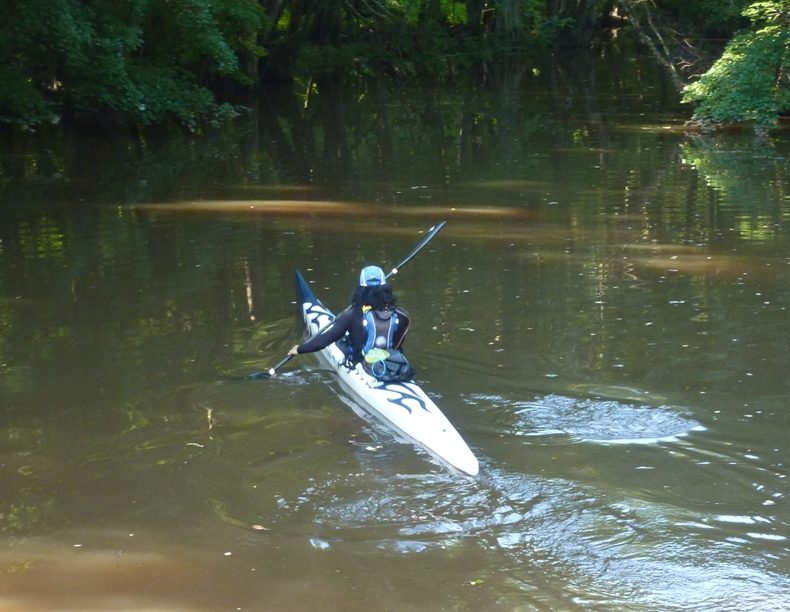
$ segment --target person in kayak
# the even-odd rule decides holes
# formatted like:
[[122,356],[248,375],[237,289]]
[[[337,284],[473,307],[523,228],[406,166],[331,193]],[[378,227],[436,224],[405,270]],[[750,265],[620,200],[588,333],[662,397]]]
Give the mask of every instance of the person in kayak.
[[359,284],[352,293],[350,307],[338,315],[328,327],[302,344],[293,346],[288,353],[291,356],[319,351],[336,342],[346,356],[347,363],[353,367],[362,361],[365,354],[374,348],[396,351],[400,350],[410,325],[409,314],[396,306],[397,299],[390,285],[386,283],[386,277],[382,269],[376,266],[368,266],[361,270]]

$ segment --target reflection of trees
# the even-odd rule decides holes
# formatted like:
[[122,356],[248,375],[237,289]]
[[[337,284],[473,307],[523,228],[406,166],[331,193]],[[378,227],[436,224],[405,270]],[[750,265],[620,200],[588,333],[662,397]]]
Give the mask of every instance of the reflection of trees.
[[[100,213],[52,215],[40,212],[0,224],[0,421],[5,492],[0,504],[0,534],[22,536],[61,527],[82,503],[90,515],[91,504],[117,495],[111,485],[125,491],[132,473],[181,459],[186,436],[197,428],[199,410],[190,391],[198,381],[214,381],[237,360],[261,361],[261,354],[281,354],[280,339],[294,327],[288,297],[272,292],[269,283],[278,282],[279,266],[271,260],[274,253],[286,253],[301,240],[284,239],[282,233],[248,232],[243,248],[229,242],[229,228],[221,224],[199,224],[146,217],[127,210],[107,209]],[[79,473],[79,486],[69,487]],[[102,484],[94,482],[103,473]]]
[[610,51],[610,57],[574,56],[570,61],[535,65],[506,62],[484,65],[466,72],[459,71],[439,87],[408,82],[395,75],[363,79],[356,75],[337,74],[288,86],[269,86],[260,96],[240,101],[253,110],[227,129],[210,131],[196,138],[173,132],[145,138],[121,132],[103,140],[62,128],[52,128],[36,137],[16,134],[0,164],[1,188],[8,193],[17,184],[61,200],[160,201],[189,197],[196,191],[223,192],[220,186],[292,183],[334,186],[353,177],[375,177],[378,182],[418,185],[448,184],[477,177],[492,178],[492,171],[510,179],[518,165],[531,158],[533,139],[549,133],[562,148],[571,136],[579,146],[606,148],[610,130],[605,117],[610,112],[633,113],[645,86],[662,86],[664,77],[632,62],[622,61]]
[[722,134],[714,136],[696,136],[682,146],[684,162],[694,167],[707,185],[722,195],[719,211],[739,232],[741,238],[761,240],[771,236],[783,228],[788,211],[786,194],[788,190],[787,177],[788,162],[787,155],[780,151],[776,143],[766,138],[756,138],[750,134]]
[[[229,243],[227,233],[233,230],[223,225],[175,223],[143,217],[135,213],[108,210],[98,215],[89,214],[90,226],[67,217],[54,220],[45,215],[13,225],[2,223],[0,265],[0,354],[5,364],[0,393],[11,400],[4,415],[17,411],[41,418],[57,416],[77,427],[83,418],[93,418],[90,406],[105,405],[113,399],[105,394],[110,389],[133,393],[138,380],[172,379],[181,371],[185,381],[215,377],[222,361],[236,351],[255,353],[254,347],[245,346],[242,335],[233,341],[231,329],[252,328],[272,312],[282,312],[288,302],[269,294],[263,286],[277,276],[273,271],[272,254],[286,253],[300,242],[254,230],[245,235],[248,243],[242,259]],[[42,405],[26,406],[25,394],[34,389]],[[109,422],[122,416],[117,413],[104,413]]]

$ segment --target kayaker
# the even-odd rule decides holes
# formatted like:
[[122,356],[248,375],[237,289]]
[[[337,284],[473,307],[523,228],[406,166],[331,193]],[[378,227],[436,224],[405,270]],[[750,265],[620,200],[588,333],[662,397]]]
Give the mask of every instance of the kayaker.
[[397,298],[393,293],[390,285],[386,283],[386,277],[382,269],[376,266],[368,266],[361,270],[359,284],[354,290],[351,297],[351,306],[337,316],[329,327],[302,344],[293,346],[288,354],[292,356],[319,351],[336,342],[346,355],[348,363],[353,366],[362,361],[364,355],[373,348],[389,350],[400,350],[410,323],[408,312],[396,307]]

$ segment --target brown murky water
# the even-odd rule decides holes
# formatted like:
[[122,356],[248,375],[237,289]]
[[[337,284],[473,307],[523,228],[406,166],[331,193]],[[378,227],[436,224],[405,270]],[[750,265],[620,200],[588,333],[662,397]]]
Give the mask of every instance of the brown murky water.
[[[672,128],[684,117],[645,83],[631,91],[601,78],[596,89],[554,91],[527,69],[496,84],[445,92],[404,91],[386,98],[348,93],[344,133],[323,131],[318,111],[284,123],[275,106],[263,108],[254,126],[189,142],[154,143],[130,157],[117,142],[15,142],[4,159],[0,245],[0,610],[715,610],[764,611],[790,608],[787,463],[790,239],[785,137],[759,141],[748,135],[692,138]],[[424,385],[482,462],[480,478],[459,477],[348,408],[331,376],[309,355],[290,362],[273,381],[242,378],[277,363],[301,334],[294,307],[293,273],[299,267],[328,307],[343,309],[361,265],[393,266],[438,220],[448,220],[440,235],[392,281],[415,323],[406,347]]]

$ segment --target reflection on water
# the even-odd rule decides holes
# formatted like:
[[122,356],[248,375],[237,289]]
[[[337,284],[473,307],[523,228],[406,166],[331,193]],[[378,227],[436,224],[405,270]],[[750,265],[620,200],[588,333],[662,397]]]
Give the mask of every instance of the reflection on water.
[[421,207],[411,206],[407,208],[383,208],[379,206],[368,206],[357,203],[301,200],[254,200],[244,199],[232,201],[226,200],[220,201],[200,200],[196,201],[153,204],[137,204],[131,207],[135,210],[182,214],[187,213],[218,213],[286,215],[302,216],[306,215],[349,216],[399,216],[418,217],[422,216],[434,218],[439,216],[451,219],[455,217],[486,217],[515,218],[528,216],[524,210],[494,206],[476,207],[472,206],[454,207],[441,206]]
[[[337,89],[350,112],[325,134],[315,108],[283,109],[266,100],[250,124],[197,140],[148,141],[146,152],[123,143],[55,139],[43,149],[23,139],[2,162],[0,245],[0,610],[498,610],[786,610],[789,604],[787,408],[788,262],[786,145],[782,137],[758,142],[735,136],[691,138],[655,123],[681,121],[671,110],[607,69],[598,102],[586,77],[569,96],[556,79],[541,93],[463,82],[453,91],[405,90],[386,96]],[[424,387],[481,459],[481,476],[472,479],[453,474],[386,429],[350,411],[330,374],[310,355],[293,360],[272,379],[245,378],[278,362],[302,334],[294,310],[293,269],[304,269],[333,310],[345,307],[360,265],[396,265],[438,219],[448,227],[392,281],[415,323],[405,347]]]

